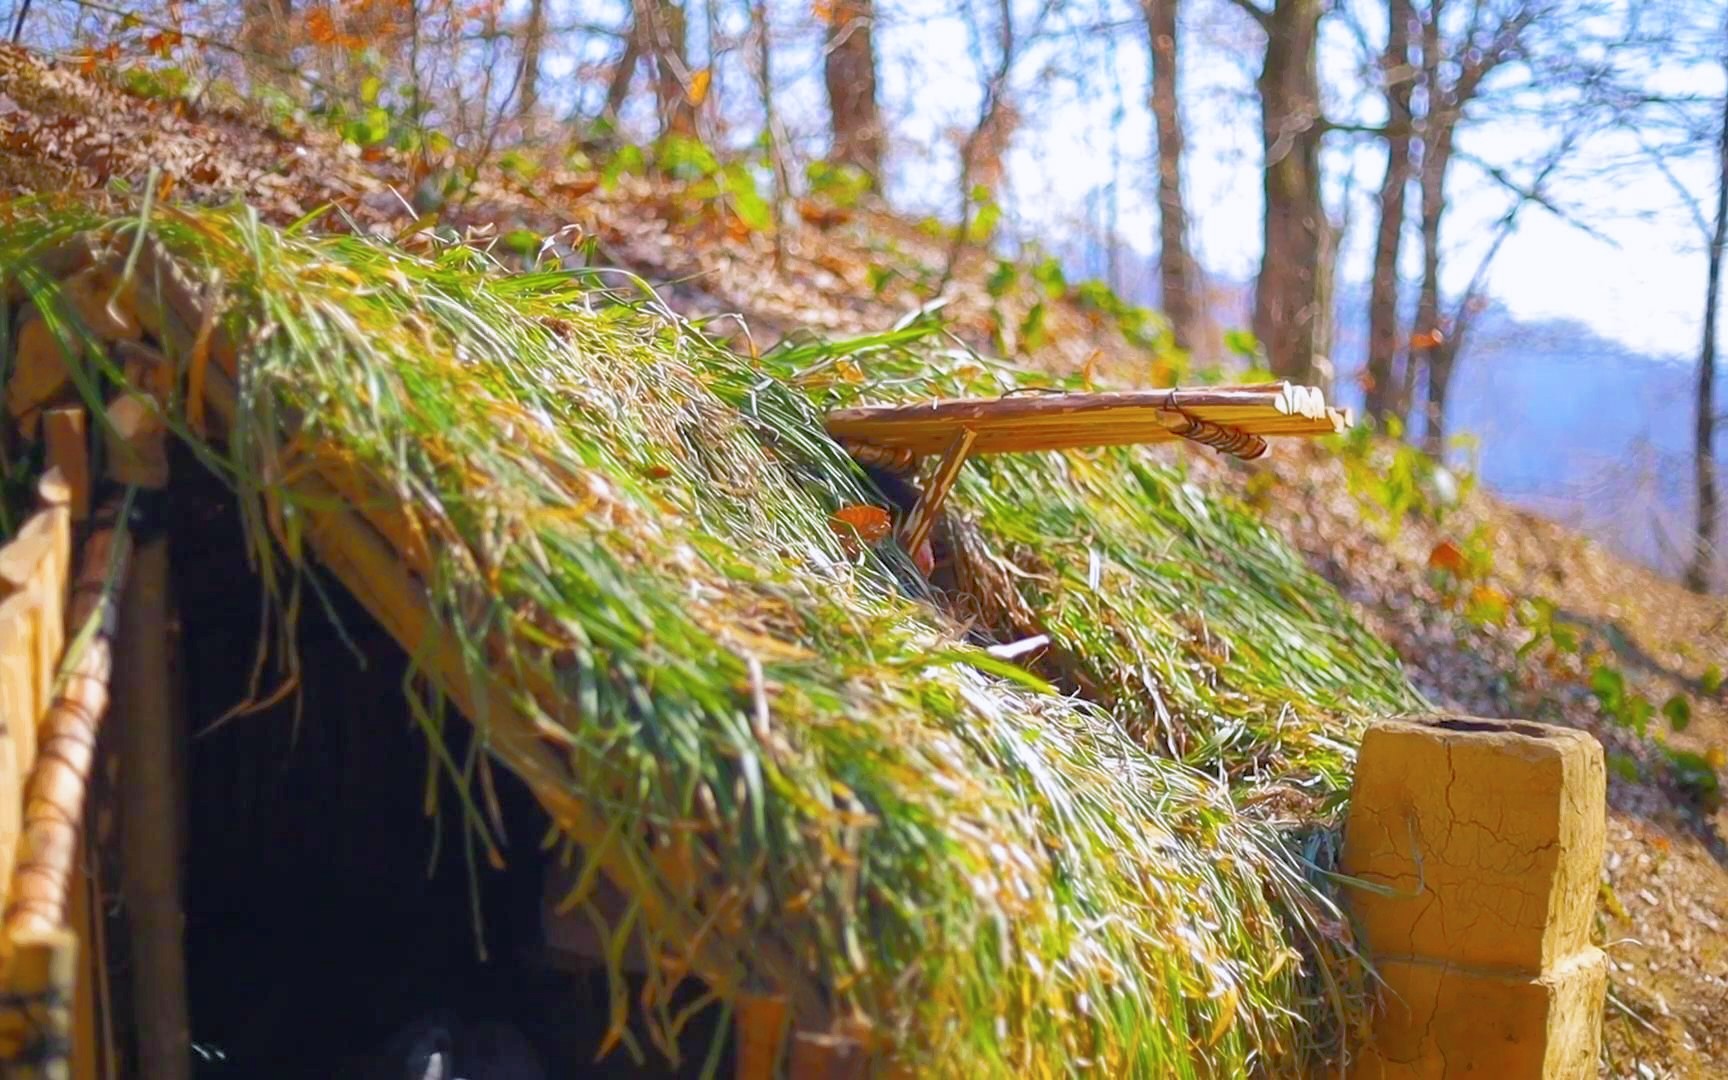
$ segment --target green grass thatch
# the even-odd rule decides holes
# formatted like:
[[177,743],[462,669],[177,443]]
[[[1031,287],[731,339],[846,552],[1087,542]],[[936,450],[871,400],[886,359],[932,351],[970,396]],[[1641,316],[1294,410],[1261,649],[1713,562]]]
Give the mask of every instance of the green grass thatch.
[[[1358,628],[1339,599],[1245,513],[1188,485],[1180,471],[1134,452],[979,461],[965,480],[959,506],[1024,573],[1024,594],[1099,700],[1064,696],[966,643],[963,627],[908,591],[897,551],[850,553],[828,515],[871,497],[855,467],[821,432],[822,370],[843,358],[880,394],[977,384],[995,371],[915,330],[849,346],[791,346],[754,362],[717,347],[622,279],[558,272],[498,276],[483,255],[456,247],[424,259],[363,240],[274,231],[242,212],[157,212],[144,226],[187,266],[218,274],[230,301],[221,322],[242,348],[241,421],[226,444],[204,443],[177,414],[175,426],[239,492],[261,573],[288,607],[298,524],[285,474],[312,446],[366,475],[437,541],[428,583],[443,630],[461,643],[469,666],[504,673],[522,710],[566,729],[563,784],[605,818],[614,854],[651,876],[667,868],[666,847],[689,844],[695,873],[660,873],[659,886],[690,924],[773,991],[759,957],[780,957],[827,989],[834,1015],[864,1022],[922,1074],[1293,1075],[1336,1046],[1350,966],[1337,915],[1297,846],[1326,838],[1276,818],[1270,793],[1343,782],[1356,715],[1417,703],[1391,659]],[[128,244],[139,222],[99,222],[78,209],[25,202],[0,218],[0,279],[21,280],[50,309],[53,288],[27,273],[33,254],[82,229],[107,227]],[[675,961],[692,943],[658,938],[633,907],[613,935],[640,935],[652,954]],[[640,1019],[663,1036],[678,1027],[666,985],[650,985]],[[445,763],[477,832],[473,761]],[[525,690],[536,678],[556,684],[567,707],[551,710]],[[285,501],[281,546],[270,539],[265,494]]]

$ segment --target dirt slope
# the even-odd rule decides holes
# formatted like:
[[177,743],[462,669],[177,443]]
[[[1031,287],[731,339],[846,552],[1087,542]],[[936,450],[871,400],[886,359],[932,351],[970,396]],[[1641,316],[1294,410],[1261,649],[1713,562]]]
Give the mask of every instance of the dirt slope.
[[[1337,448],[1282,447],[1263,465],[1244,467],[1192,455],[1197,473],[1256,506],[1402,655],[1416,682],[1437,705],[1473,714],[1529,717],[1585,727],[1601,737],[1615,761],[1601,927],[1614,967],[1608,1030],[1608,1075],[1728,1076],[1728,813],[1675,770],[1658,744],[1610,720],[1588,682],[1594,666],[1620,671],[1627,690],[1659,705],[1678,693],[1691,701],[1691,723],[1680,733],[1658,715],[1649,726],[1672,746],[1719,766],[1728,744],[1728,697],[1708,690],[1710,666],[1728,667],[1728,608],[1615,558],[1577,534],[1474,493],[1443,515],[1400,513],[1394,527],[1351,485],[1394,470],[1389,458],[1350,459]],[[239,115],[130,96],[66,66],[57,68],[0,46],[0,192],[140,190],[154,174],[161,194],[211,203],[245,198],[269,219],[285,223],[330,203],[325,225],[404,236],[434,217],[475,237],[550,236],[572,251],[591,246],[595,262],[632,269],[656,285],[671,305],[692,314],[742,313],[756,348],[802,328],[838,333],[879,330],[936,296],[946,245],[880,210],[807,207],[776,244],[767,234],[742,228],[724,203],[692,188],[626,176],[609,186],[587,173],[545,171],[524,182],[488,171],[460,197],[443,203],[415,194],[437,170],[399,154],[358,152],[316,129],[272,131]],[[945,313],[959,340],[984,351],[1005,347],[1056,373],[1087,372],[1108,383],[1145,383],[1170,372],[1132,339],[1133,321],[1022,274],[988,288],[989,265],[975,257],[963,261],[946,291]],[[1534,632],[1516,618],[1481,619],[1479,608],[1525,610],[1533,600],[1582,640],[1574,653],[1544,646],[1518,655]],[[1476,560],[1461,589],[1454,553]],[[738,334],[738,324],[716,321],[714,333]]]

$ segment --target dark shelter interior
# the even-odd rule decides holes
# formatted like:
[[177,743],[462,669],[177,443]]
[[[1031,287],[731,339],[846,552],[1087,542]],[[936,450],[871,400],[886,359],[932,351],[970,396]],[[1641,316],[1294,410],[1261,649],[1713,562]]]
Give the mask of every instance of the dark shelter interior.
[[[173,586],[182,636],[180,685],[187,727],[185,900],[188,983],[195,1067],[199,1077],[422,1079],[422,1063],[404,1061],[401,1033],[418,1022],[506,1028],[530,1048],[540,1073],[513,1061],[457,1061],[462,1080],[529,1080],[533,1077],[674,1075],[700,1069],[712,1050],[716,1017],[703,1015],[686,1030],[677,1074],[638,1033],[644,1061],[621,1048],[594,1062],[609,1025],[610,998],[605,970],[571,971],[548,963],[541,945],[541,893],[547,820],[525,787],[501,766],[491,770],[505,832],[504,869],[492,868],[461,820],[461,804],[446,773],[436,777],[438,814],[427,817],[428,743],[403,692],[408,656],[352,597],[327,579],[303,589],[296,629],[300,676],[290,691],[264,707],[224,719],[238,703],[250,700],[265,599],[248,559],[235,499],[213,475],[189,457],[175,462],[169,512]],[[454,761],[466,761],[471,733],[466,721],[450,710],[443,721],[443,741]],[[270,664],[258,687],[266,699],[282,678]]]

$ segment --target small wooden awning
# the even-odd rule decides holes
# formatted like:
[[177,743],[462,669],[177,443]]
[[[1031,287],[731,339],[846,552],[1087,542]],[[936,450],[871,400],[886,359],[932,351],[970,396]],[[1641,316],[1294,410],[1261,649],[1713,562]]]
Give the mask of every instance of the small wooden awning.
[[944,453],[963,429],[974,433],[970,452],[978,454],[1086,448],[1191,439],[1251,458],[1265,451],[1265,436],[1312,436],[1339,433],[1350,425],[1349,413],[1327,406],[1320,390],[1279,382],[1261,385],[1120,392],[1040,392],[1015,394],[993,399],[954,399],[912,404],[852,407],[830,411],[825,424],[831,436],[845,444],[908,452],[914,457]]
[[826,418],[827,432],[861,462],[909,472],[923,456],[943,455],[919,502],[899,528],[902,544],[915,553],[928,537],[936,513],[969,455],[1087,448],[1188,440],[1246,460],[1266,453],[1268,436],[1319,436],[1340,433],[1351,425],[1348,411],[1329,407],[1318,389],[1277,382],[1259,385],[1119,392],[1032,391],[990,399],[953,399],[911,404],[854,407],[834,410]]

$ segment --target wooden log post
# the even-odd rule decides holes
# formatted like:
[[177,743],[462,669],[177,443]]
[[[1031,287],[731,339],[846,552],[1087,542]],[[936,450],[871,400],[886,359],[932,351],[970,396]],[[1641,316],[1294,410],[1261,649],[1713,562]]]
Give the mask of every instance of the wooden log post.
[[[114,702],[120,763],[121,881],[128,924],[139,1077],[143,1080],[188,1080],[191,1074],[191,1040],[185,964],[185,918],[181,885],[182,819],[180,763],[183,733],[173,702],[173,644],[167,539],[159,528],[139,536],[119,611]],[[108,406],[108,479],[132,488],[138,501],[158,500],[168,481],[167,433],[158,402],[143,393],[125,393]],[[129,382],[145,386],[149,373],[128,371]]]
[[1495,1077],[1499,1080],[1582,1080],[1596,1076],[1606,972],[1605,956],[1590,940],[1602,863],[1605,820],[1605,767],[1600,744],[1582,731],[1523,722],[1437,717],[1381,722],[1370,728],[1361,745],[1342,858],[1343,872],[1382,888],[1350,890],[1351,911],[1382,984],[1371,1040],[1355,1054],[1351,1075],[1361,1078]]

